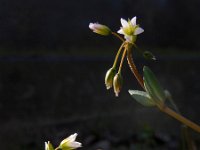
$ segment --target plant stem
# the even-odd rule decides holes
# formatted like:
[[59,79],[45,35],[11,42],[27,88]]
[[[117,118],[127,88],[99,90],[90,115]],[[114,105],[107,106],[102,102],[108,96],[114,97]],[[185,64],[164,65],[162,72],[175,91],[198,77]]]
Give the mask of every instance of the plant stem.
[[135,64],[134,63],[132,56],[131,49],[131,47],[128,47],[127,50],[127,60],[130,68],[135,77],[142,88],[145,89],[144,86],[143,79],[139,73],[137,69]]
[[192,129],[199,133],[200,133],[200,126],[184,117],[181,115],[177,113],[168,107],[166,106],[160,107],[158,106],[160,110],[161,111],[165,113],[179,121]]
[[126,46],[123,52],[120,64],[119,68],[118,73],[121,73],[121,71],[124,60],[126,53],[127,49]]
[[123,42],[125,41],[121,36],[114,32],[111,32],[114,36],[118,38]]
[[118,51],[115,57],[115,59],[113,64],[113,68],[115,68],[116,67],[119,56],[123,48],[124,48],[125,42],[123,42]]

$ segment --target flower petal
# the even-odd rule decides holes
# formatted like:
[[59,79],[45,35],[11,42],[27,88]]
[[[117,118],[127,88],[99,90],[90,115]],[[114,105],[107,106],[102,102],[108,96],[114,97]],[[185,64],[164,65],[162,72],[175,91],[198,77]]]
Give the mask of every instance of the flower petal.
[[116,32],[120,34],[125,34],[122,28],[121,29]]
[[90,23],[89,26],[90,29],[93,30],[94,30],[94,23]]
[[121,23],[123,27],[127,27],[129,25],[127,21],[125,19],[121,18]]
[[75,149],[76,148],[78,148],[82,146],[82,144],[78,142],[71,142],[71,144],[70,142],[68,146]]
[[61,145],[65,144],[63,143],[74,142],[78,134],[76,133],[72,135],[71,135],[62,141],[60,145]]
[[136,24],[136,18],[137,20],[136,16],[131,19],[131,23],[134,27]]
[[45,150],[48,150],[48,144],[49,143],[45,142]]
[[76,138],[78,134],[77,133],[73,133],[75,134],[69,136],[67,139],[70,141],[75,141]]
[[134,35],[137,35],[142,33],[143,31],[144,33],[144,29],[143,29],[139,27],[138,26],[135,30]]

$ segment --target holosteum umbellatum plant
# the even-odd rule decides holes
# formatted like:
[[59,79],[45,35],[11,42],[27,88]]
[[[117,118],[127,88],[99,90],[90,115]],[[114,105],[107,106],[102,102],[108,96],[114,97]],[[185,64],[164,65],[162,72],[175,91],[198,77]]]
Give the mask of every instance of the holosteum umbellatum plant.
[[[179,121],[184,125],[185,125],[197,132],[200,133],[200,126],[186,118],[182,116],[179,112],[177,107],[172,99],[170,94],[167,90],[163,90],[163,89],[154,74],[149,67],[145,66],[143,68],[143,77],[139,72],[133,60],[132,53],[132,49],[137,47],[135,43],[138,35],[145,31],[136,23],[136,17],[131,18],[133,19],[127,21],[121,18],[121,22],[122,26],[117,32],[113,32],[110,28],[104,25],[97,23],[89,23],[89,27],[92,31],[96,33],[104,36],[113,35],[121,40],[122,43],[115,57],[114,62],[112,66],[107,72],[105,76],[105,84],[107,89],[111,89],[113,87],[115,95],[118,96],[121,90],[123,82],[123,78],[121,72],[124,60],[127,59],[130,69],[141,87],[144,91],[134,90],[129,90],[130,95],[138,102],[144,106],[153,107],[157,107],[160,111],[165,113],[170,116]],[[148,51],[144,51],[144,56],[155,60],[154,55]],[[167,99],[172,105],[174,109],[169,108],[166,104]],[[119,58],[121,54],[121,60],[117,68],[117,63]],[[123,37],[119,35],[122,33]]]

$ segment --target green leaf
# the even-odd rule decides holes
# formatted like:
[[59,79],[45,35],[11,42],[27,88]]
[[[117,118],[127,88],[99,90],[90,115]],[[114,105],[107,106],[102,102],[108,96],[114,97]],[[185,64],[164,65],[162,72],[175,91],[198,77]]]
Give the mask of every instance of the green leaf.
[[150,51],[144,51],[143,53],[143,57],[148,60],[154,60],[155,62],[156,58]]
[[150,107],[155,106],[155,103],[151,98],[147,92],[135,90],[130,90],[128,91],[130,94],[136,101],[144,106],[146,106]]
[[144,84],[145,88],[148,93],[152,98],[153,100],[158,102],[159,101],[163,102],[163,100],[164,102],[166,98],[165,93],[163,89],[157,79],[152,71],[146,66],[145,65],[143,69],[144,75]]

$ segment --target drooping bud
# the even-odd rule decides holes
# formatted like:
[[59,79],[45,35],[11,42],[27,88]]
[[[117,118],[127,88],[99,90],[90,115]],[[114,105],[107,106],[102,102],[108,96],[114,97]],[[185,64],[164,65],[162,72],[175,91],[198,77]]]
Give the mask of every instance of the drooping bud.
[[107,72],[105,76],[105,84],[107,89],[110,89],[112,87],[113,83],[113,79],[116,73],[116,69],[112,67],[113,68],[110,68]]
[[45,142],[45,150],[54,150],[54,149],[51,143],[48,141],[49,142]]
[[89,26],[90,29],[94,32],[98,34],[106,36],[111,34],[111,32],[110,28],[104,25],[97,23],[90,23]]
[[117,96],[118,98],[119,93],[121,90],[123,82],[123,79],[121,73],[117,73],[114,77],[113,81],[113,85],[116,98]]

